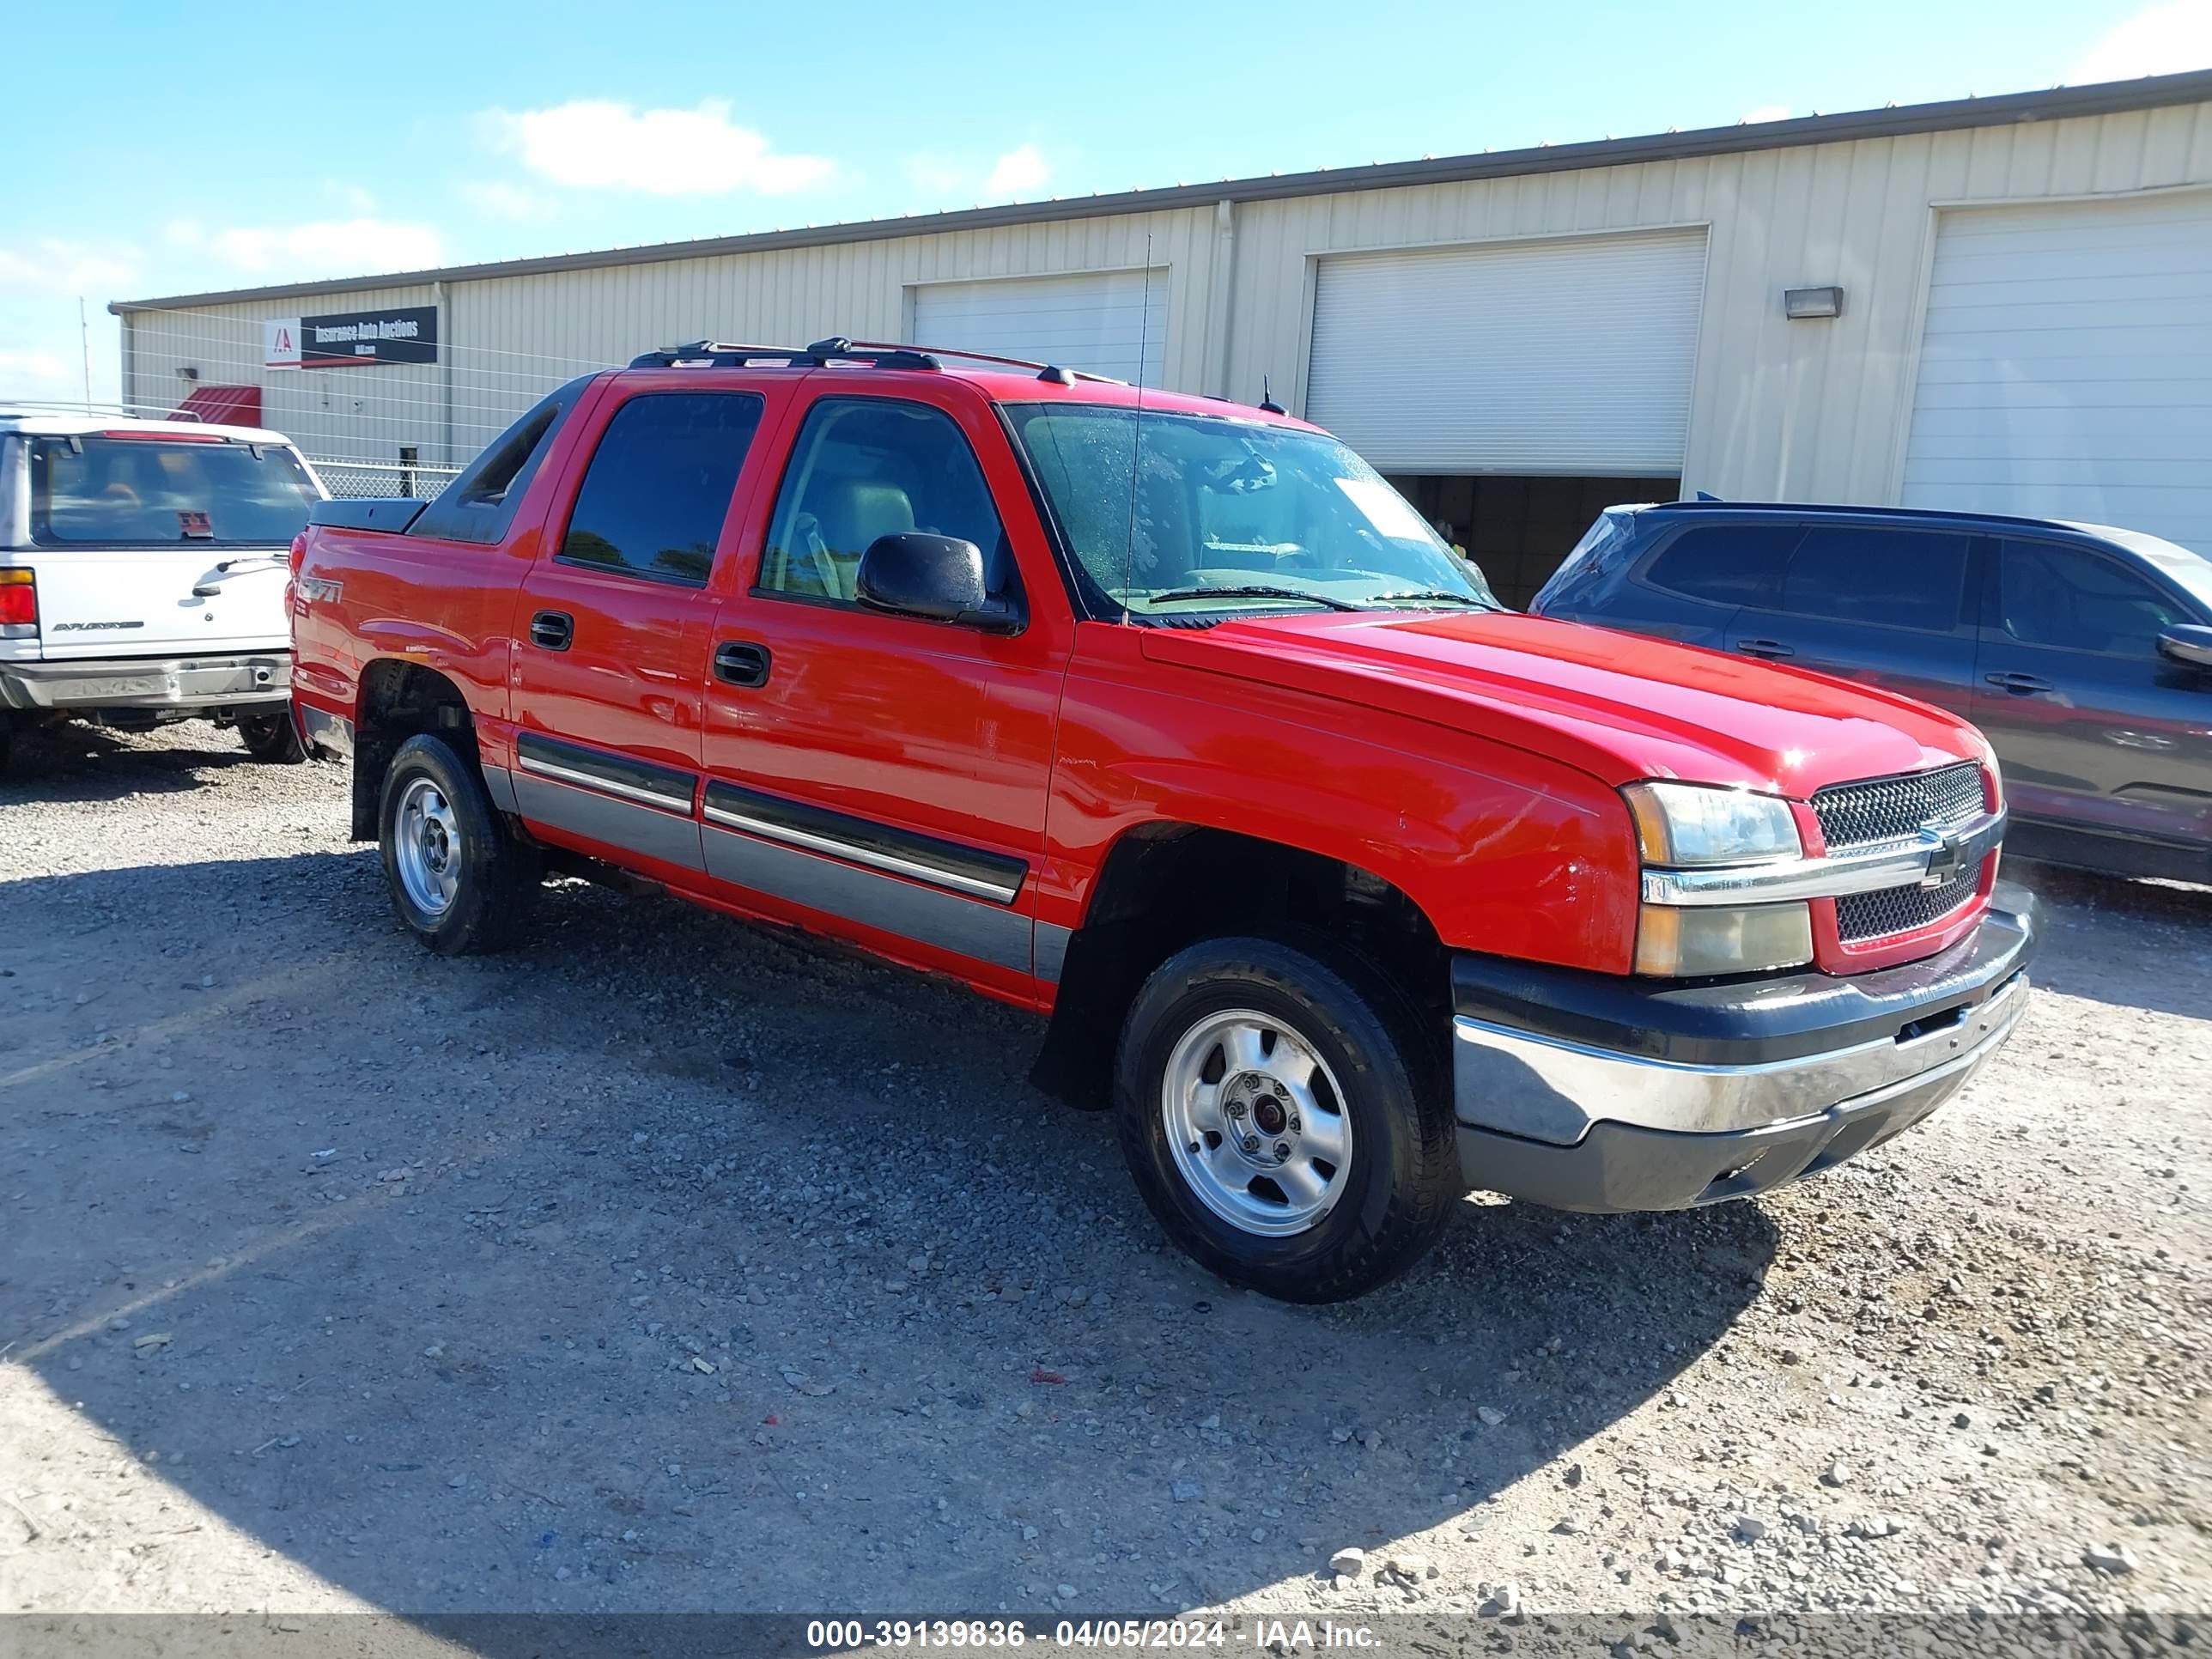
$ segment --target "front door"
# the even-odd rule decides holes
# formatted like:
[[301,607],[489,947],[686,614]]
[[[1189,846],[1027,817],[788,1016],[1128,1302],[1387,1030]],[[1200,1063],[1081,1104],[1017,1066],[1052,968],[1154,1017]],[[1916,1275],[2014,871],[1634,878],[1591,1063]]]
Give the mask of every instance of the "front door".
[[1972,615],[1966,604],[1972,539],[1962,532],[1850,522],[1813,525],[1798,544],[1785,570],[1778,602],[1770,609],[1747,603],[1730,623],[1730,645],[1737,652],[1854,680],[1919,700],[1967,717],[1972,700],[1975,642]]
[[[1033,997],[1032,890],[1041,859],[1055,711],[1072,635],[1058,576],[1006,439],[975,395],[951,382],[884,397],[818,393],[805,408],[773,503],[745,535],[760,556],[716,620],[704,718],[703,860],[742,908],[847,937],[896,959],[957,974],[980,988],[1023,1000]],[[872,611],[854,601],[860,557],[876,538],[911,530],[974,541],[994,592],[1024,604],[1029,625],[1012,635]]]
[[522,586],[514,621],[515,806],[535,833],[555,843],[646,866],[679,880],[702,865],[695,810],[701,758],[702,684],[714,600],[706,590],[742,470],[765,410],[759,392],[684,390],[648,383],[590,409],[583,451],[591,457],[568,502],[556,501],[544,550]]
[[2197,620],[2192,610],[2137,568],[2094,548],[2022,537],[2004,538],[1979,650],[1973,718],[1996,749],[2014,809],[2021,817],[2106,834],[2203,848],[2212,845],[2212,677],[2161,656],[2156,637],[2165,627]]

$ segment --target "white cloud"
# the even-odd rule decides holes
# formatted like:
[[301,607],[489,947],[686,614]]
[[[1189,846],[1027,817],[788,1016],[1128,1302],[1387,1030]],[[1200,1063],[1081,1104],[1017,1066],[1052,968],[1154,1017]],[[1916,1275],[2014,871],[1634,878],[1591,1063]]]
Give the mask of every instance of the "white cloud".
[[1758,124],[1790,118],[1790,110],[1787,105],[1768,104],[1758,106],[1744,113],[1740,118],[1740,124]]
[[437,233],[429,227],[362,217],[338,221],[320,221],[282,227],[234,227],[209,233],[192,221],[174,221],[167,228],[170,240],[180,246],[206,252],[237,270],[252,274],[279,273],[290,279],[423,269],[441,264],[443,246]]
[[2187,71],[2212,66],[2212,0],[2167,0],[2167,3],[2154,4],[2113,27],[2077,64],[2068,79],[2075,85]]
[[13,338],[0,345],[0,403],[14,398],[31,401],[72,403],[85,399],[88,344],[93,399],[113,401],[118,394],[113,331],[94,330],[88,342],[81,342],[73,306],[66,317],[54,317],[43,327],[32,319],[3,325]]
[[1050,176],[1050,168],[1033,145],[1026,143],[998,157],[983,188],[987,196],[1001,198],[1018,198],[1042,186]]
[[901,165],[909,181],[933,197],[950,196],[971,183],[976,175],[974,169],[958,158],[939,153],[922,153],[907,156]]
[[0,291],[37,293],[104,298],[111,297],[137,281],[137,257],[134,250],[102,251],[83,244],[46,237],[16,248],[0,247]]
[[495,216],[516,221],[540,220],[553,217],[558,206],[551,197],[501,180],[464,181],[456,187],[460,197],[471,205]]
[[52,397],[64,390],[82,396],[81,363],[66,360],[59,353],[46,349],[0,348],[0,378],[15,395]]
[[826,157],[775,153],[762,134],[732,124],[727,100],[705,100],[695,109],[635,109],[629,104],[585,99],[531,112],[490,112],[486,118],[495,147],[517,156],[526,168],[553,183],[576,188],[632,190],[656,195],[717,194],[742,190],[774,194],[805,190],[827,181],[836,168]]

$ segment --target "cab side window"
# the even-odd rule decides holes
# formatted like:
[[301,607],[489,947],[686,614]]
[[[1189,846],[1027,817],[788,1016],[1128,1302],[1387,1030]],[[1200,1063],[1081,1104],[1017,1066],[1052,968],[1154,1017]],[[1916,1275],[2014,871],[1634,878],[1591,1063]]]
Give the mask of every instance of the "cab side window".
[[646,392],[624,402],[608,422],[584,477],[556,558],[564,562],[671,583],[704,585],[746,453],[762,417],[764,401],[756,394],[720,392]]
[[1896,530],[1856,526],[1810,528],[1789,568],[1780,608],[1788,613],[1850,623],[1936,632],[1950,631],[1959,624],[1969,538],[1943,531]]
[[415,521],[410,531],[416,537],[491,545],[502,541],[567,416],[594,380],[587,374],[569,381],[526,411],[447,486]]
[[2164,629],[2190,620],[2180,606],[2148,582],[2116,561],[2083,550],[2030,540],[2008,539],[2002,544],[1999,592],[1999,621],[2004,631],[2021,643],[2109,654],[2149,656],[2157,651],[2157,636]]
[[968,441],[948,414],[931,406],[884,398],[824,398],[811,408],[794,447],[769,527],[755,592],[852,603],[860,557],[871,543],[884,535],[921,531],[972,542],[981,550],[988,586],[994,596],[1007,592],[1013,581],[1011,550],[985,478]]

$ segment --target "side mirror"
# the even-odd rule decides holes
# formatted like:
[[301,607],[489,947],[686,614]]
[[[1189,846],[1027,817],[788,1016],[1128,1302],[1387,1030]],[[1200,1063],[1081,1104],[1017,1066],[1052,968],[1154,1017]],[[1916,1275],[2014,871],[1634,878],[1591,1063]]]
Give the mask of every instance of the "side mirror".
[[855,578],[855,598],[861,605],[889,613],[970,626],[992,633],[1019,632],[1024,619],[1017,608],[1005,600],[993,599],[987,591],[981,551],[971,541],[910,531],[879,537],[865,550]]
[[2172,661],[2200,669],[2212,669],[2212,626],[2196,624],[2178,624],[2163,630],[2158,639],[2158,647],[2161,654]]

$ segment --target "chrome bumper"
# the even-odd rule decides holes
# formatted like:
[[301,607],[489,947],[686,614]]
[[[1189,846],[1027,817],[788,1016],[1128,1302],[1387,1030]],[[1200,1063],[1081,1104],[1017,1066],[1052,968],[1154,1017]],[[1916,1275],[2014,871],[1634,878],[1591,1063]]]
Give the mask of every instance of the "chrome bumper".
[[289,702],[292,661],[287,651],[172,659],[133,659],[58,661],[0,661],[0,709],[69,714],[119,708],[197,710],[283,703]]
[[1976,1065],[2007,1037],[2027,1000],[2028,981],[2022,972],[1977,1007],[1960,1010],[1956,1023],[1901,1040],[1893,1036],[1796,1059],[1749,1065],[1682,1065],[1528,1035],[1462,1017],[1454,1020],[1455,1073],[1461,1121],[1554,1144],[1573,1144],[1601,1121],[1680,1133],[1707,1134],[1761,1128],[1827,1111],[1838,1105],[1911,1083],[1928,1073]]
[[[1516,1019],[1456,1016],[1453,1029],[1455,1099],[1462,1171],[1469,1185],[1571,1210],[1669,1210],[1747,1195],[1838,1164],[1920,1121],[1963,1087],[2009,1036],[2027,1006],[2034,929],[2032,900],[2016,913],[1990,914],[1991,939],[1951,953],[1959,958],[1869,977],[1870,992],[1848,981],[1827,994],[1838,1009],[1832,1033],[1801,1021],[1777,1036],[1798,987],[1779,981],[1782,996],[1761,998],[1754,983],[1735,1006],[1709,1000],[1685,1006],[1653,994],[1650,1030],[1619,1029],[1611,1042],[1531,1028],[1530,1001],[1499,998]],[[1594,1027],[1620,1012],[1618,987],[1601,1000],[1555,1002],[1558,1025]],[[1691,1052],[1783,1047],[1786,1054],[1747,1060],[1668,1057],[1667,1048]],[[1759,1036],[1729,1037],[1732,1012],[1747,1034],[1766,1024]]]

